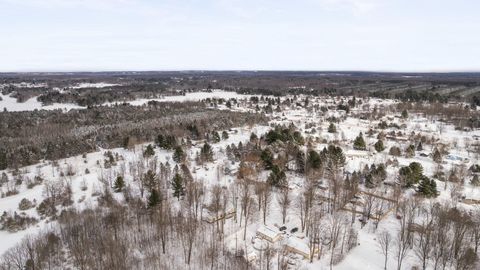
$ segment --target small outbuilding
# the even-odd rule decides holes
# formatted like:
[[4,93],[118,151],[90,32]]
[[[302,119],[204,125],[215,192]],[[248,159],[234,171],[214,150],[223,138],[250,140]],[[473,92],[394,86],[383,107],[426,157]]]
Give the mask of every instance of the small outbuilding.
[[[311,253],[310,247],[306,240],[297,238],[298,237],[290,237],[286,242],[285,248],[288,252],[299,255],[303,256],[306,259],[310,259]],[[313,250],[313,254],[318,254],[318,249]]]

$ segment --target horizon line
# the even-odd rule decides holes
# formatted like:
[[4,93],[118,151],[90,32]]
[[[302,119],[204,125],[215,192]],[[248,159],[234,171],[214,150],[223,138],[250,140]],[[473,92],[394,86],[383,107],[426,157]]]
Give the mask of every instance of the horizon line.
[[337,73],[386,73],[393,74],[397,73],[404,74],[443,74],[466,73],[480,73],[480,69],[476,70],[419,70],[416,71],[412,70],[409,71],[405,70],[339,70],[305,69],[151,69],[153,70],[146,69],[138,70],[134,69],[130,70],[120,70],[98,69],[84,70],[78,69],[80,70],[28,70],[6,71],[0,71],[0,74],[30,74],[63,73],[61,74],[70,73],[132,73],[136,72],[140,73],[163,72],[314,72]]

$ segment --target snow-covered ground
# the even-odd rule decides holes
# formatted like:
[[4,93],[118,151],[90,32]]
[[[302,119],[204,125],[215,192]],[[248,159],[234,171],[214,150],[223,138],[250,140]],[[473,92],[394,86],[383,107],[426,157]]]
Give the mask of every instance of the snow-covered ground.
[[[214,98],[219,99],[242,99],[249,98],[251,95],[242,95],[235,92],[230,91],[216,90],[208,91],[190,92],[183,95],[177,95],[165,96],[161,98],[147,99],[139,99],[131,101],[127,101],[126,103],[136,106],[140,106],[145,104],[150,101],[165,102],[179,102],[194,101],[198,101],[210,98],[210,99]],[[111,105],[120,103],[122,102],[113,102],[109,103],[102,104],[105,105]]]
[[8,111],[22,111],[45,110],[54,110],[59,109],[67,111],[73,109],[82,109],[86,107],[84,107],[73,104],[57,103],[51,104],[53,105],[42,106],[42,103],[37,100],[37,97],[33,97],[24,102],[20,103],[14,98],[9,95],[4,95],[0,93],[1,100],[0,101],[0,110],[2,111],[6,109]]
[[69,88],[73,89],[90,88],[103,88],[115,86],[119,86],[121,84],[116,84],[101,82],[97,83],[80,83],[76,85],[69,87]]
[[[377,126],[380,121],[362,120],[349,116],[337,124],[337,133],[327,133],[329,116],[343,117],[345,113],[337,111],[324,114],[309,111],[301,107],[292,105],[282,111],[271,113],[271,124],[294,124],[302,132],[303,136],[318,140],[313,146],[317,151],[328,145],[322,141],[337,141],[345,153],[346,159],[345,171],[349,172],[362,170],[367,165],[383,163],[390,159],[396,159],[399,165],[387,167],[388,180],[395,180],[399,167],[406,166],[415,160],[423,166],[425,175],[432,177],[435,171],[436,165],[430,157],[421,156],[420,153],[431,153],[433,149],[429,145],[409,159],[403,156],[394,158],[387,153],[391,146],[398,146],[403,150],[410,142],[385,139],[386,150],[381,153],[375,152],[373,145],[377,140],[376,136],[370,137],[366,135],[371,128]],[[100,186],[99,178],[113,179],[122,170],[127,172],[130,165],[141,157],[142,150],[149,143],[136,146],[135,150],[117,149],[109,149],[114,153],[118,153],[121,158],[110,170],[102,167],[105,149],[87,154],[86,158],[79,156],[58,160],[58,167],[48,162],[20,169],[29,178],[39,174],[47,181],[68,181],[73,186],[74,206],[80,209],[96,205],[96,199],[92,194],[96,192]],[[212,144],[215,155],[215,162],[199,165],[195,163],[195,157],[204,142],[193,142],[194,146],[188,150],[188,159],[194,179],[201,181],[208,187],[215,185],[229,186],[234,182],[235,176],[221,173],[221,167],[230,166],[234,172],[240,164],[228,162],[225,150],[228,145],[248,142],[252,131],[260,137],[268,131],[270,126],[243,126],[227,131],[230,138]],[[444,125],[440,130],[437,122],[412,114],[408,120],[396,118],[391,122],[407,126],[399,130],[408,136],[412,131],[430,137],[436,137],[441,142],[448,143],[457,142],[457,147],[451,147],[450,152],[451,158],[446,158],[442,165],[446,172],[456,165],[470,166],[478,163],[478,159],[464,147],[474,135],[480,136],[480,130],[468,132],[458,131],[451,125]],[[393,212],[380,222],[377,229],[371,221],[363,229],[357,221],[353,227],[358,231],[358,243],[334,269],[343,270],[383,270],[384,256],[376,239],[378,232],[385,230],[393,232],[398,230],[399,224]],[[226,237],[228,247],[233,250],[238,243],[247,245],[247,253],[258,257],[265,246],[265,241],[256,238],[256,231],[263,226],[263,221],[259,216],[248,225],[246,230],[247,240],[243,242],[243,229],[231,220],[226,223]],[[163,102],[174,101],[178,102],[203,100],[207,98],[244,99],[249,97],[238,93],[215,90],[211,92],[198,92],[155,99],[143,99],[128,102],[133,105],[141,105],[151,100]],[[300,226],[297,205],[292,205],[288,211],[285,224],[283,224],[280,207],[277,202],[280,194],[275,193],[266,224],[273,229],[283,225],[289,229]],[[0,199],[0,213],[7,211],[18,211],[18,205],[22,198],[36,199],[37,203],[42,200],[44,189],[41,185],[31,188],[21,187],[18,194]],[[14,233],[0,231],[2,242],[0,246],[0,254],[16,244],[26,235],[51,225],[42,221],[26,230]],[[294,259],[295,269],[330,269],[328,255],[311,263],[307,260],[299,258]],[[304,177],[288,171],[287,175],[293,196],[298,196],[302,190]],[[296,241],[306,245],[303,233],[288,233],[283,240],[276,244],[277,247]],[[22,108],[16,101],[12,104],[12,98],[2,96],[4,100],[8,110],[23,109],[29,110],[29,106],[38,106],[36,102],[28,100]],[[361,131],[364,135],[368,151],[353,150],[352,142]],[[467,182],[463,187],[463,192],[467,197],[480,200],[480,188],[474,187]],[[441,196],[430,201],[441,202],[450,200],[451,184],[443,190],[443,182],[437,182]],[[172,162],[172,152],[155,148],[155,155],[158,162]],[[401,269],[409,269],[419,264],[413,252],[409,252]],[[392,100],[370,99],[368,104],[372,106],[388,106],[396,103]],[[331,104],[333,100],[321,97],[311,97],[310,103],[320,105]],[[75,167],[75,176],[60,176],[60,171],[65,171],[68,166]],[[238,110],[252,111],[254,107],[245,103],[233,109]],[[392,254],[387,265],[387,269],[396,269],[396,263]],[[265,172],[259,174],[258,181],[265,181],[269,173]],[[308,123],[314,123],[316,131],[312,132],[304,126]],[[27,214],[37,216],[35,209],[30,209]],[[134,177],[127,174],[126,181],[131,183]],[[11,171],[4,171],[12,178]],[[461,204],[465,209],[471,206]],[[121,201],[122,197],[118,194],[117,199]],[[87,168],[89,173],[84,173]]]
[[[218,90],[212,91],[204,91],[188,93],[184,95],[179,95],[165,96],[161,98],[147,99],[139,99],[125,102],[135,106],[142,106],[150,101],[165,102],[174,102],[197,101],[203,100],[208,98],[227,99],[242,99],[249,98],[251,95],[243,95],[233,92]],[[25,111],[42,110],[40,109],[49,110],[61,109],[67,111],[73,109],[84,109],[87,107],[80,106],[73,104],[59,103],[51,104],[53,105],[42,106],[42,103],[37,100],[37,97],[33,97],[22,103],[18,103],[17,100],[9,95],[4,95],[0,93],[1,100],[0,101],[0,110],[15,111]],[[108,102],[101,105],[110,106],[115,104],[124,103],[122,102]],[[112,86],[107,84],[100,84],[104,87]]]

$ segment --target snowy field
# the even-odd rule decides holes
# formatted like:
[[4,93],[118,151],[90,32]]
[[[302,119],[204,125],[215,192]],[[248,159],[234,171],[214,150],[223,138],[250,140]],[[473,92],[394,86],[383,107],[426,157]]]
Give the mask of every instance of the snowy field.
[[[127,103],[136,106],[144,105],[150,101],[165,102],[174,102],[197,101],[203,100],[208,98],[241,99],[249,98],[251,95],[241,95],[235,92],[224,91],[220,90],[213,90],[215,91],[204,92],[200,91],[200,92],[187,93],[184,95],[165,96],[161,98],[149,99],[139,99],[125,102]],[[4,95],[0,93],[1,100],[0,101],[0,110],[15,111],[19,111],[48,110],[60,109],[66,111],[73,109],[84,109],[84,107],[73,104],[57,103],[50,105],[42,106],[42,103],[37,100],[37,97],[33,97],[22,103],[17,102],[17,100],[9,95]],[[115,104],[119,104],[124,102],[112,102],[110,103],[101,104],[104,106],[110,106]],[[112,85],[106,84],[94,84],[98,87],[107,87]],[[84,86],[81,88],[88,87]],[[90,87],[94,86],[87,86]]]
[[[161,98],[149,99],[139,99],[131,101],[127,101],[126,103],[136,106],[140,106],[145,104],[150,101],[165,102],[176,102],[197,101],[214,98],[221,99],[242,99],[249,98],[251,95],[242,95],[235,92],[219,90],[214,90],[207,92],[203,91],[188,93],[184,95],[179,95],[165,96]],[[106,103],[103,105],[112,105],[122,103],[120,102],[114,102],[110,103]]]
[[22,103],[17,102],[16,98],[10,97],[10,95],[4,95],[0,93],[1,100],[0,101],[0,110],[5,110],[13,112],[18,111],[22,111],[45,110],[54,110],[59,109],[67,111],[73,109],[82,109],[86,107],[84,107],[73,104],[56,103],[51,105],[43,106],[41,102],[39,102],[35,96]]
[[121,84],[115,84],[109,83],[102,82],[98,83],[81,83],[70,87],[68,88],[74,89],[91,88],[103,88],[115,86],[119,86]]

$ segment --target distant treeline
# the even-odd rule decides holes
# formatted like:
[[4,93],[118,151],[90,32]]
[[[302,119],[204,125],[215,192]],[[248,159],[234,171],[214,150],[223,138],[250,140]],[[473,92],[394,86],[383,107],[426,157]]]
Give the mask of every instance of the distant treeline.
[[[54,102],[65,103],[73,103],[84,106],[96,105],[108,102],[120,102],[140,98],[153,98],[162,95],[169,95],[208,89],[222,89],[245,94],[274,95],[274,96],[306,94],[315,95],[343,95],[368,96],[384,98],[395,98],[404,101],[415,101],[446,102],[450,100],[457,100],[469,102],[474,98],[480,97],[480,73],[415,74],[355,72],[274,72],[270,71],[252,72],[209,72],[193,71],[189,72],[143,72],[57,74],[9,74],[5,76],[0,75],[0,84],[4,84],[2,91],[5,94],[11,94],[20,101],[36,96],[46,105]],[[85,88],[79,88],[71,87],[81,83],[108,83],[113,85],[102,88],[89,87]],[[39,85],[43,87],[31,88],[17,85],[22,82]]]

